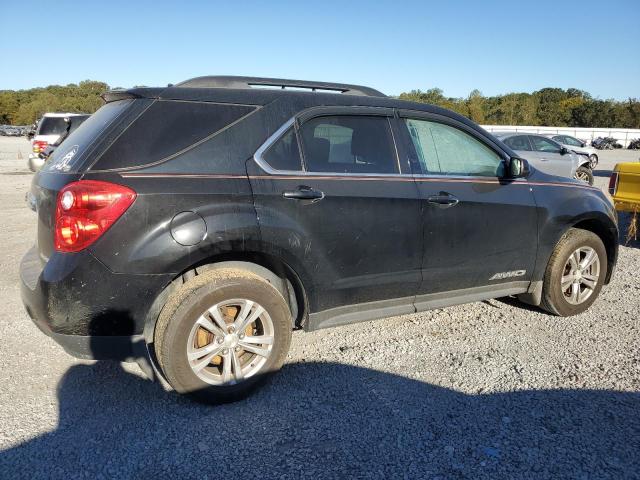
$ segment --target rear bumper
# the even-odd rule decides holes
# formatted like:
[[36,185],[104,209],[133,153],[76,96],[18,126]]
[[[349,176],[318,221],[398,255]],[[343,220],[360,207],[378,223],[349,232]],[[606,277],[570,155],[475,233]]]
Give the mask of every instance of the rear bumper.
[[154,300],[171,278],[166,275],[128,275],[114,274],[88,252],[73,254],[54,254],[46,264],[42,262],[36,249],[32,247],[23,258],[20,267],[22,301],[29,315],[40,330],[59,344],[70,354],[78,358],[127,360],[132,360],[145,351],[142,335],[147,314]]
[[32,172],[36,172],[38,171],[44,166],[45,160],[41,158],[36,154],[30,154],[28,160],[28,167]]

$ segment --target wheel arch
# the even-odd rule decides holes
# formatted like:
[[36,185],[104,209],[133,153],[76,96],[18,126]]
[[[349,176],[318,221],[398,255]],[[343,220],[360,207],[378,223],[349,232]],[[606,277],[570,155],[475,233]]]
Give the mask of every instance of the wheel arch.
[[246,269],[264,278],[276,288],[284,297],[292,311],[293,317],[292,328],[300,328],[305,322],[308,315],[308,297],[302,280],[295,270],[284,261],[278,257],[261,252],[230,252],[209,257],[191,265],[175,276],[172,280],[157,296],[148,312],[145,320],[144,337],[148,344],[152,343],[157,320],[162,308],[172,293],[185,283],[202,272],[212,269],[228,267]]
[[617,258],[618,250],[618,239],[616,235],[617,229],[612,227],[609,222],[597,217],[593,217],[591,218],[582,219],[574,224],[570,227],[589,231],[597,235],[602,241],[605,247],[607,254],[607,274],[605,278],[605,284],[609,284]]

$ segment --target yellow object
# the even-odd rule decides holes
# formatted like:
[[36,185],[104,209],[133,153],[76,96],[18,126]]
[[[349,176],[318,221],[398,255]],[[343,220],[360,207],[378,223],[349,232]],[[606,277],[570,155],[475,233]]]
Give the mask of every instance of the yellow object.
[[610,193],[612,193],[616,209],[619,211],[629,211],[633,212],[640,211],[640,162],[631,162],[627,163],[619,163],[614,168],[613,175],[617,175],[617,179],[614,184],[610,184]]

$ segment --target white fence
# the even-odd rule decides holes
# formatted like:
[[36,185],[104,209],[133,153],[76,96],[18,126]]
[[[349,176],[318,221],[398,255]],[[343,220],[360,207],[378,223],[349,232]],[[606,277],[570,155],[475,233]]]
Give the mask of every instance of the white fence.
[[636,138],[640,138],[640,129],[625,129],[603,128],[587,128],[565,127],[524,126],[486,125],[481,126],[490,132],[497,131],[514,131],[531,133],[550,134],[555,133],[569,135],[585,141],[590,144],[592,140],[598,137],[613,137],[626,148],[631,140]]

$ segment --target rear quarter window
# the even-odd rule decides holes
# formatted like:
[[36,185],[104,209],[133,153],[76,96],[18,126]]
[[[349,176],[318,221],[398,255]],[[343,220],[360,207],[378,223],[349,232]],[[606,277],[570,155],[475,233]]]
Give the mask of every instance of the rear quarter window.
[[160,101],[155,102],[118,137],[94,165],[93,170],[106,170],[137,167],[154,164],[166,160],[192,146],[210,137],[239,119],[255,110],[252,106],[181,101]]

